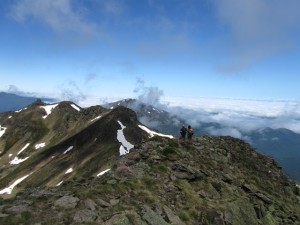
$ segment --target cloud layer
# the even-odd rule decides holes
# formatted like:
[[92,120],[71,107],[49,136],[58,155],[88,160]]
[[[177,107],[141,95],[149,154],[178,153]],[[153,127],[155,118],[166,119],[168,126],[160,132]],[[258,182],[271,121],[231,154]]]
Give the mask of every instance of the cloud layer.
[[205,123],[209,122],[214,123],[218,123],[225,127],[218,129],[213,128],[215,134],[224,135],[231,135],[240,138],[243,132],[248,132],[269,127],[274,129],[281,128],[286,128],[300,134],[300,102],[292,100],[266,100],[244,99],[206,98],[192,98],[188,99],[182,98],[170,98],[165,100],[168,105],[168,110],[174,114],[183,117],[190,123],[195,126],[201,126],[201,123]]
[[16,21],[20,22],[24,22],[33,18],[43,23],[48,26],[56,32],[73,32],[78,34],[85,35],[89,36],[97,34],[97,30],[94,24],[85,21],[83,16],[79,10],[75,10],[71,0],[42,0],[44,1],[36,0],[19,0],[16,4],[12,6],[11,15]]
[[222,0],[218,1],[213,1],[216,9],[217,15],[223,25],[227,26],[231,33],[229,38],[230,38],[229,48],[231,56],[230,60],[217,68],[223,72],[237,72],[245,68],[261,59],[268,57],[274,54],[294,48],[298,40],[295,39],[297,33],[299,33],[300,15],[300,2],[296,0],[288,0],[284,1],[278,0],[254,0],[250,1],[230,0]]

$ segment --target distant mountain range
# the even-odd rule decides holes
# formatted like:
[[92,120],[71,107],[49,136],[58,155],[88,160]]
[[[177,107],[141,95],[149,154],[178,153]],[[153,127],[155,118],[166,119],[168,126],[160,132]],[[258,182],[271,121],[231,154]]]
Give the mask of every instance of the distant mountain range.
[[[39,99],[39,97],[32,97],[22,96],[15,94],[3,92],[0,92],[0,112],[15,111],[23,108],[32,103],[37,99]],[[47,98],[41,98],[42,101],[47,102],[51,102],[55,101],[55,99]]]
[[[194,137],[193,143],[183,143],[177,139],[146,126],[145,122],[157,127],[161,123],[166,126],[179,119],[168,115],[166,111],[131,100],[125,100],[107,105],[82,108],[74,103],[66,101],[48,104],[38,100],[19,110],[0,113],[0,224],[94,224],[161,225],[174,224],[183,225],[202,224],[207,225],[226,224],[237,225],[262,224],[271,225],[282,224],[300,225],[300,190],[296,183],[283,174],[280,166],[271,158],[259,153],[244,141],[230,137],[218,137],[208,136]],[[134,104],[141,109],[136,112],[122,105]],[[142,124],[138,118],[144,119]]]

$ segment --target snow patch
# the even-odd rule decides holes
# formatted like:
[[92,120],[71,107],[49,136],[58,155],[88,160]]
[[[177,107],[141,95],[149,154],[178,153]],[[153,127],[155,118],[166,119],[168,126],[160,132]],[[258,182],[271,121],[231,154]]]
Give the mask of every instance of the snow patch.
[[39,143],[41,144],[37,144],[35,145],[35,149],[37,149],[45,147],[46,144],[44,143]]
[[101,116],[97,116],[97,117],[91,120],[91,122],[92,122],[100,118],[101,118]]
[[64,181],[60,181],[56,186],[60,186],[63,182]]
[[0,124],[0,136],[1,138],[4,134],[7,128],[6,127],[2,127]]
[[9,116],[8,119],[11,119],[12,117],[13,116]]
[[23,108],[25,109],[21,109],[14,112],[18,113],[22,111],[27,109],[28,108]]
[[134,145],[133,145],[127,141],[124,135],[123,130],[127,127],[125,126],[119,121],[118,120],[119,125],[120,123],[121,129],[117,130],[117,138],[120,143],[121,141],[121,145],[119,150],[120,154],[120,156],[129,153],[130,149],[134,148]]
[[67,174],[72,173],[74,171],[72,170],[74,169],[70,168],[64,173]]
[[141,125],[138,125],[141,129],[147,132],[150,136],[151,137],[155,136],[155,135],[168,138],[172,139],[175,138],[171,135],[167,135],[155,132],[156,131],[152,131],[146,127]]
[[25,159],[20,159],[17,157],[16,157],[11,161],[9,162],[10,164],[15,165],[19,164],[28,159],[30,157],[23,158]]
[[3,190],[0,191],[0,194],[9,194],[9,196],[16,185],[17,185],[25,179],[30,175],[31,175],[31,173],[29,174],[24,176],[16,180],[13,184],[8,187],[3,189]]
[[73,104],[71,104],[72,107],[78,111],[80,111],[80,109],[77,105]]
[[59,105],[57,104],[52,104],[54,105],[40,106],[40,108],[42,108],[46,111],[46,115],[42,117],[44,118],[42,119],[46,119],[46,117],[50,115],[53,109],[57,106]]
[[[15,165],[19,164],[28,159],[30,157],[27,157],[23,159],[21,159],[16,156],[13,160],[9,162],[10,164]],[[27,143],[17,154],[18,155],[22,153],[23,151],[27,149],[30,144],[31,143]]]
[[97,173],[97,177],[101,176],[107,172],[111,170],[110,169],[106,169],[108,170],[105,170],[101,172],[98,174]]
[[9,158],[13,156],[13,154],[9,154]]
[[71,146],[66,150],[65,150],[63,154],[65,154],[72,150],[73,148],[73,146]]
[[30,144],[31,143],[27,143],[17,154],[18,155],[22,153]]

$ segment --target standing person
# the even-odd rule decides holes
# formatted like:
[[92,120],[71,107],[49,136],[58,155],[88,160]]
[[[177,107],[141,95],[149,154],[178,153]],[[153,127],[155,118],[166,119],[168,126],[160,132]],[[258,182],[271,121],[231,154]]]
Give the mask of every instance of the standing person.
[[187,128],[185,128],[184,124],[180,130],[181,137],[179,138],[183,141],[181,142],[185,142],[186,135],[187,131]]
[[187,133],[188,137],[187,135],[188,139],[188,143],[191,143],[192,141],[192,137],[194,133],[194,132],[191,126],[189,124],[187,131]]

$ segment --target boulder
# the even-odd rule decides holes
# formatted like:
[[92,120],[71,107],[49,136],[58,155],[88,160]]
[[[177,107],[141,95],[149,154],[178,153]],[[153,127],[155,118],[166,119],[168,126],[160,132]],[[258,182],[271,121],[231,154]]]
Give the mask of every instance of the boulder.
[[168,218],[168,219],[172,225],[184,225],[184,224],[178,216],[173,213],[171,209],[166,206],[163,206],[164,211],[166,214]]
[[154,225],[168,225],[168,223],[159,215],[155,212],[148,206],[143,206],[143,216],[142,216],[144,220],[145,220],[149,223],[147,224]]
[[79,201],[79,198],[70,196],[64,196],[60,198],[54,202],[54,205],[62,208],[71,209],[76,207]]
[[76,212],[73,218],[74,222],[79,223],[84,223],[93,222],[97,219],[97,215],[94,211],[86,209],[82,210],[80,210]]

